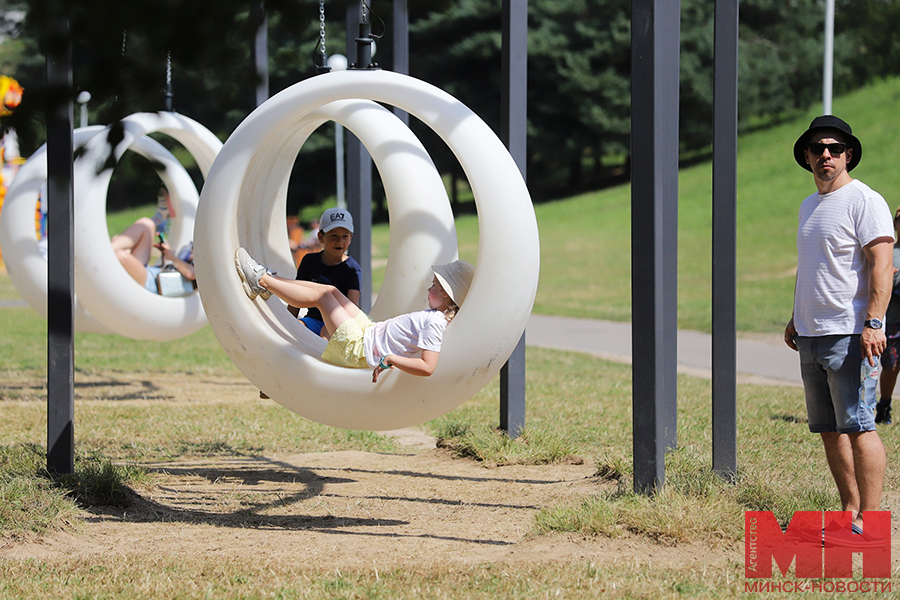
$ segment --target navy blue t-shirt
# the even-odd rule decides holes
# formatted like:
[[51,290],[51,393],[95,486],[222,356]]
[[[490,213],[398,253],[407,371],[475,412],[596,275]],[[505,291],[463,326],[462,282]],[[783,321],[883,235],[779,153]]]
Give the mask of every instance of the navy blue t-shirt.
[[[333,286],[346,296],[350,290],[360,290],[361,268],[357,261],[349,255],[344,262],[331,266],[325,265],[322,260],[323,251],[308,254],[303,257],[297,271],[296,279],[314,282]],[[320,311],[316,308],[309,308],[306,316],[320,321],[323,320]]]

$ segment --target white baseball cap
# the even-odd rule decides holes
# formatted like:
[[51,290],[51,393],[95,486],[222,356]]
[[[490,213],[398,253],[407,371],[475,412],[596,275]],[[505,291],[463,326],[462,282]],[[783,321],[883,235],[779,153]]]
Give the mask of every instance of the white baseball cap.
[[319,221],[320,231],[325,233],[337,227],[343,227],[353,234],[354,230],[352,215],[346,209],[336,208],[330,208],[323,213]]
[[475,270],[474,266],[463,260],[458,260],[451,263],[440,265],[434,265],[432,268],[436,277],[444,290],[457,306],[461,306],[469,290],[474,274]]

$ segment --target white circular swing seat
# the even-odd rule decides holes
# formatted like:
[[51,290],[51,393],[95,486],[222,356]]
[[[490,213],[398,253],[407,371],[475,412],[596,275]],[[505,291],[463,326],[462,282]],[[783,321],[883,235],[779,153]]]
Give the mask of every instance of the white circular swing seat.
[[[523,334],[538,285],[539,243],[536,221],[528,190],[510,154],[490,128],[462,103],[437,88],[410,77],[385,71],[346,71],[320,75],[297,84],[270,98],[245,119],[228,139],[212,167],[200,198],[195,236],[195,263],[202,300],[211,326],[228,355],[251,382],[284,407],[319,423],[350,429],[386,430],[419,424],[448,412],[475,394],[498,373]],[[432,278],[431,265],[453,261],[457,254],[455,227],[444,187],[427,152],[410,130],[376,101],[399,107],[429,125],[452,149],[469,179],[477,207],[480,238],[475,275],[464,305],[446,331],[437,367],[430,377],[411,376],[395,369],[382,374],[375,385],[369,369],[347,369],[328,364],[319,359],[325,343],[292,317],[278,298],[249,301],[233,266],[235,250],[243,245],[256,259],[283,274],[293,274],[284,223],[286,190],[292,164],[308,135],[325,120],[335,120],[356,134],[371,154],[384,182],[390,216],[390,251],[384,282],[371,315],[376,320],[425,308],[426,290]]]
[[[159,132],[168,135],[185,147],[194,158],[202,175],[206,176],[222,144],[214,134],[194,120],[176,113],[136,113],[108,127],[85,144],[74,166],[75,206],[75,287],[77,296],[85,308],[112,331],[129,338],[142,340],[167,341],[181,338],[198,330],[207,323],[198,293],[180,297],[167,297],[150,292],[132,278],[118,261],[109,242],[110,237],[106,221],[106,197],[114,167],[126,150],[141,144],[148,134]],[[178,199],[169,187],[176,216],[170,229],[169,244],[176,250],[192,240],[199,196],[190,178],[178,162],[180,169],[163,168],[160,174],[170,171],[184,181],[176,188],[183,191]]]
[[[205,176],[222,143],[209,131],[191,119],[172,113],[142,113],[128,117],[115,127],[92,126],[75,130],[73,140],[76,148],[75,225],[76,296],[74,302],[75,332],[117,333],[136,339],[163,341],[183,337],[207,323],[198,298],[184,302],[194,309],[178,310],[181,298],[166,298],[160,307],[154,300],[158,296],[148,292],[123,270],[111,248],[105,213],[108,187],[114,165],[127,148],[149,160],[169,192],[175,213],[170,234],[170,242],[176,249],[191,240],[199,195],[192,180],[180,162],[165,147],[144,134],[159,130],[180,141],[194,156]],[[0,220],[0,242],[11,281],[19,293],[34,310],[47,318],[47,263],[35,234],[35,207],[47,179],[46,146],[42,146],[20,168],[8,191]],[[99,300],[81,300],[92,291],[98,291]],[[114,156],[110,155],[110,137],[116,139]],[[186,312],[200,317],[188,320],[178,315]],[[112,166],[106,162],[113,157]]]

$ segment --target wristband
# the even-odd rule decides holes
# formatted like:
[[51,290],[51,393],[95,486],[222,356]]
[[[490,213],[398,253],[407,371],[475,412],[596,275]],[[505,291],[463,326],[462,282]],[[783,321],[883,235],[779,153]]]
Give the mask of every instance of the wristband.
[[384,363],[384,359],[385,359],[387,355],[385,355],[380,358],[379,364],[378,366],[384,370],[388,370],[394,367],[392,366],[394,365],[387,365]]

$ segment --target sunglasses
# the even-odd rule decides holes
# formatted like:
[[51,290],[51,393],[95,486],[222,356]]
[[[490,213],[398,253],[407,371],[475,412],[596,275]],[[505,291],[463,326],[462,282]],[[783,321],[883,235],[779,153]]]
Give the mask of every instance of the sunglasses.
[[821,155],[824,151],[827,148],[832,156],[840,156],[845,151],[847,147],[845,143],[812,143],[808,145],[808,150],[815,155]]

